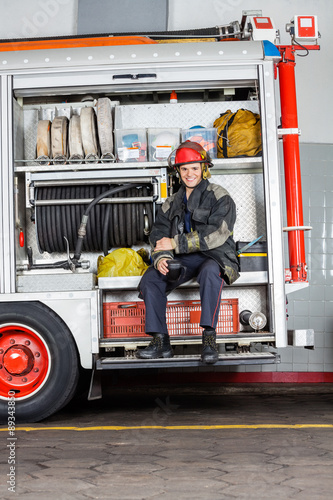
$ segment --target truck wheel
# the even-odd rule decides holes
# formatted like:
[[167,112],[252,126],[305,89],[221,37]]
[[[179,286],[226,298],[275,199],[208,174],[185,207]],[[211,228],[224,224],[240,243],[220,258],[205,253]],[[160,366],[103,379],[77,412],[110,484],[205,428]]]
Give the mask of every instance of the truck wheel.
[[[78,382],[79,372],[79,366],[77,349],[70,331],[62,319],[44,304],[37,302],[0,303],[0,422],[8,422],[9,398],[15,398],[15,420],[21,422],[36,422],[46,418],[67,404],[73,396]],[[10,406],[11,412],[14,406]]]

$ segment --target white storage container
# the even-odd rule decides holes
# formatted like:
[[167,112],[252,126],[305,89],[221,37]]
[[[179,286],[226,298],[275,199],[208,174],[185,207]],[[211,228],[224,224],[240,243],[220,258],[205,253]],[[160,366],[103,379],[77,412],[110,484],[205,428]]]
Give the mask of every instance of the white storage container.
[[123,129],[119,130],[115,130],[115,134],[116,156],[118,161],[123,162],[138,162],[147,161],[147,144],[146,129]]
[[217,129],[215,128],[193,127],[189,129],[183,129],[181,133],[182,137],[182,142],[188,140],[199,143],[206,151],[210,154],[211,158],[217,158]]
[[148,155],[149,161],[165,161],[176,147],[180,144],[180,128],[148,128]]

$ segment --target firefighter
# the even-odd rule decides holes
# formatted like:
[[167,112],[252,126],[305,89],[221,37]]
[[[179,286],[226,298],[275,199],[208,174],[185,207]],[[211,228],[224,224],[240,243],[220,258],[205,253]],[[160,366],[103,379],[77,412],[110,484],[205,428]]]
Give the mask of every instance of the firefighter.
[[[150,236],[153,263],[144,274],[139,285],[139,297],[144,300],[146,309],[146,334],[154,337],[146,348],[137,351],[136,356],[142,359],[164,358],[173,357],[166,321],[167,295],[181,284],[195,277],[200,287],[201,312],[200,325],[203,329],[201,360],[207,364],[214,364],[218,359],[218,350],[216,342],[216,330],[223,283],[231,284],[239,277],[235,243],[233,239],[233,229],[236,217],[236,209],[235,204],[228,192],[222,187],[207,180],[211,177],[209,170],[213,165],[208,153],[197,142],[185,141],[168,158],[169,167],[177,172],[181,182],[179,190],[165,201],[158,211]],[[173,267],[175,264],[181,266],[179,275],[175,280]]]

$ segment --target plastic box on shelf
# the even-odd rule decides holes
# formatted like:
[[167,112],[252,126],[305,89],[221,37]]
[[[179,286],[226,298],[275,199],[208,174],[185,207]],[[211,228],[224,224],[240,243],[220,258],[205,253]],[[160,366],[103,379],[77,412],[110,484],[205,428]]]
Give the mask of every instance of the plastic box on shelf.
[[180,141],[180,128],[148,128],[148,155],[149,161],[166,161],[169,156],[175,148],[179,145]]
[[[128,338],[145,337],[145,306],[143,302],[112,302],[103,304],[104,330],[104,338]],[[201,306],[200,301],[186,301],[168,301],[167,306],[166,315],[169,334],[171,337],[182,336],[197,336],[202,334],[202,329],[199,324],[201,311]],[[217,334],[230,334],[239,332],[238,313],[238,299],[222,299],[218,318],[218,322],[216,330]]]
[[210,154],[211,158],[217,158],[217,129],[215,128],[193,127],[189,129],[183,129],[181,132],[182,142],[188,140],[199,143],[206,151]]
[[123,162],[143,162],[147,161],[147,138],[146,129],[118,129],[114,131],[115,138],[116,156],[118,161]]

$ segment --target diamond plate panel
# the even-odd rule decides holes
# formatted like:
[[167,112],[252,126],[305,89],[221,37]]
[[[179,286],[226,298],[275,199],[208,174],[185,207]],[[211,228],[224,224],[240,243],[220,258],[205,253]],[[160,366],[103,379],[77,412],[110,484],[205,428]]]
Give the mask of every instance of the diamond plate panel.
[[263,178],[262,174],[238,174],[234,175],[212,175],[212,181],[222,186],[227,189],[236,204],[237,218],[234,230],[234,237],[235,241],[251,241],[257,237],[263,235],[263,240],[266,240],[266,223],[264,199],[264,193]]
[[34,274],[19,276],[17,278],[17,291],[22,293],[27,292],[63,291],[93,290],[96,283],[96,277],[91,273],[74,273],[70,274],[66,273],[56,274]]
[[14,142],[14,159],[23,159],[24,149],[23,145],[24,143],[24,118],[22,108],[14,98],[13,101],[13,106],[14,128],[13,134]]
[[37,132],[38,120],[38,110],[25,110],[24,113],[24,159],[29,160],[34,159],[36,156]]
[[259,311],[266,313],[266,287],[262,286],[258,286],[256,287],[225,287],[223,291],[223,298],[237,298],[239,302],[239,310],[240,312],[245,309],[251,310],[252,312]]
[[132,128],[165,127],[170,127],[189,128],[196,125],[200,125],[206,127],[213,127],[213,123],[218,116],[229,109],[234,112],[241,108],[245,108],[251,111],[258,113],[258,101],[220,101],[216,102],[194,103],[161,104],[147,105],[117,106],[115,109],[115,129]]
[[313,347],[315,344],[314,330],[312,329],[304,329],[302,330],[288,330],[288,345],[291,345],[295,347],[302,347],[306,346]]

